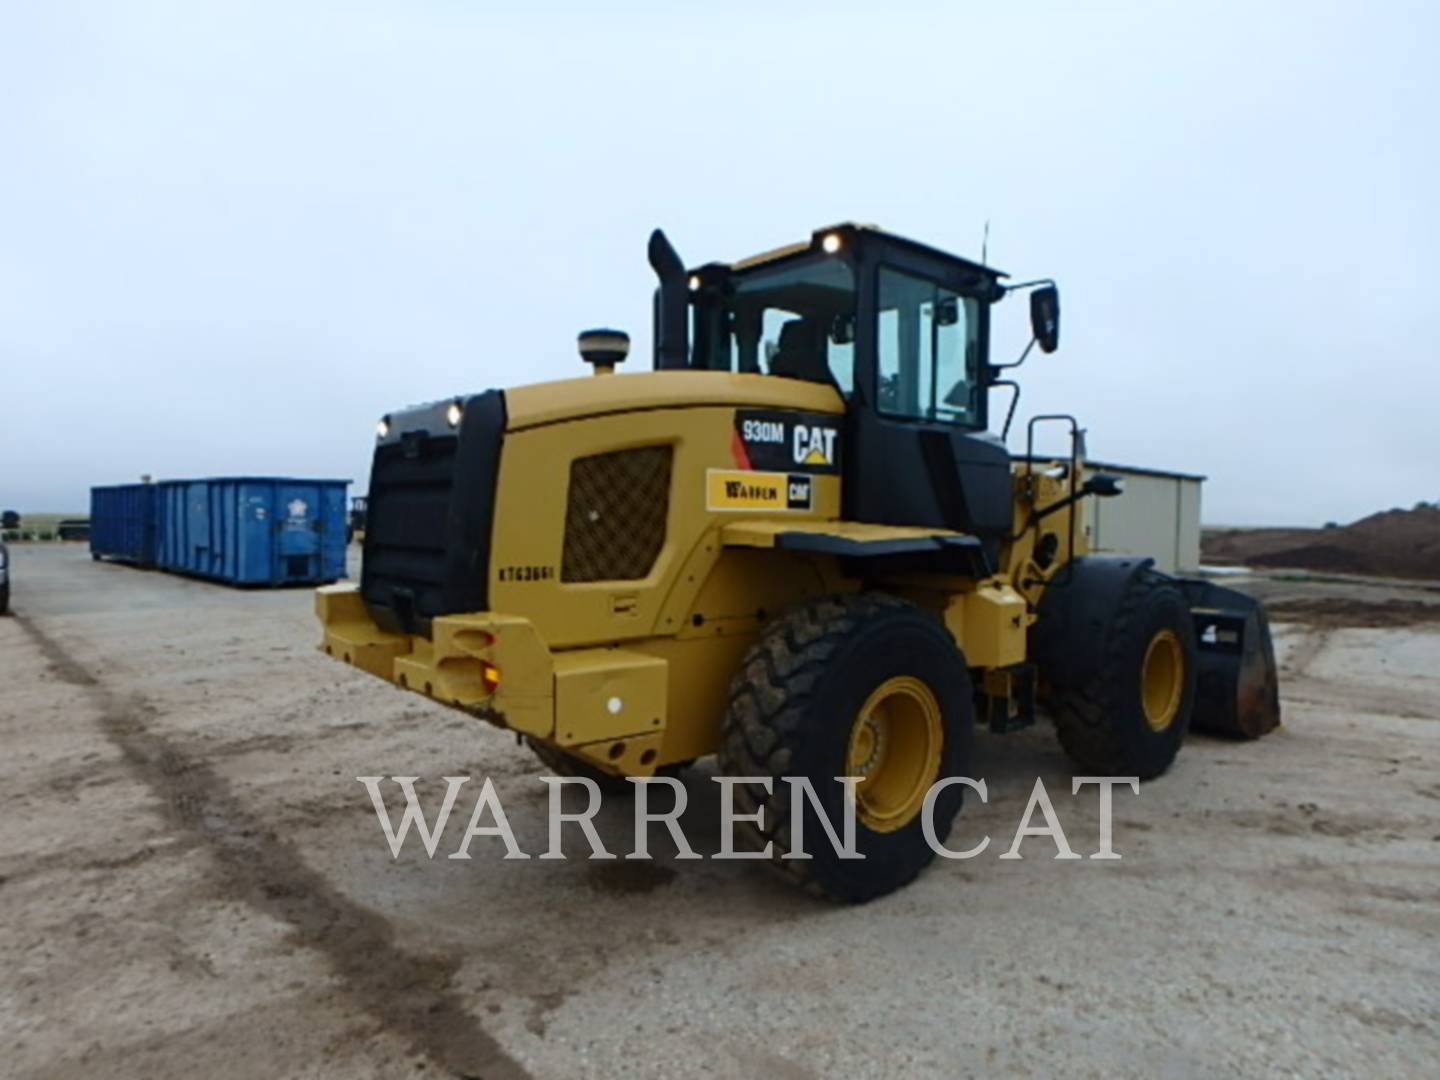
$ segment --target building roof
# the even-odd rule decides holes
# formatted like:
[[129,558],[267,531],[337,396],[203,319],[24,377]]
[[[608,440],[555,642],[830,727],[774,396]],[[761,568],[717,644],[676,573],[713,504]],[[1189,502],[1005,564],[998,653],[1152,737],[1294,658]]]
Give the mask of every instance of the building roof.
[[[1164,478],[1202,482],[1207,479],[1206,475],[1166,470],[1152,467],[1129,465],[1086,458],[1083,464],[1092,469],[1099,469],[1134,475],[1154,476]],[[1067,459],[1060,455],[1035,454],[1029,459],[1033,462],[1048,462]],[[1024,454],[1013,454],[1012,459],[1020,461],[1027,460]]]
[[1144,475],[1200,482],[1207,480],[1206,475],[1173,471],[1149,467],[1128,465],[1111,462],[1104,462],[1091,459],[1087,459],[1086,464],[1091,467],[1138,475]]

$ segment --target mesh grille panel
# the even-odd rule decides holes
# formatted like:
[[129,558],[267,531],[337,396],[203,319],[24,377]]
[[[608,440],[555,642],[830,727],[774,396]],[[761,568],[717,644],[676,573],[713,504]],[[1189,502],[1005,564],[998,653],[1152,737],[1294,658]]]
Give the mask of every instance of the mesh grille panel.
[[635,580],[648,575],[665,541],[673,450],[671,446],[656,446],[596,455],[573,460],[571,468],[561,578],[567,582]]

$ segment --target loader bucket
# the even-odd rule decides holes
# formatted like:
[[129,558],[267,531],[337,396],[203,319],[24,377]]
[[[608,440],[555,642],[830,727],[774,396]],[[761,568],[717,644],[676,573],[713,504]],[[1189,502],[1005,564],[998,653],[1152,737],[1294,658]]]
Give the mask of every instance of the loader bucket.
[[1192,729],[1247,739],[1258,739],[1280,724],[1277,669],[1268,620],[1263,606],[1256,599],[1207,581],[1187,580],[1181,582],[1190,603],[1199,651],[1199,672]]

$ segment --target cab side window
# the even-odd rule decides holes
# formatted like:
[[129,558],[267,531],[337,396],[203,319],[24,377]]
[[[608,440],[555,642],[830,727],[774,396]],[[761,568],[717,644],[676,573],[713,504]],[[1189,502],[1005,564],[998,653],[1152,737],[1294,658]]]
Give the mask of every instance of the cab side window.
[[910,419],[947,422],[965,426],[977,426],[981,373],[978,369],[978,303],[924,278],[882,267],[879,272],[878,323],[877,327],[878,407],[882,413]]
[[832,314],[790,310],[778,306],[763,309],[757,358],[759,371],[824,382],[826,370],[842,394],[848,397],[853,391],[853,351],[854,317],[849,313]]
[[773,375],[835,385],[847,397],[854,386],[855,277],[853,268],[844,259],[826,258],[749,271],[738,279],[734,288],[717,306],[706,325],[714,327],[714,343],[707,342],[705,366],[715,369]]

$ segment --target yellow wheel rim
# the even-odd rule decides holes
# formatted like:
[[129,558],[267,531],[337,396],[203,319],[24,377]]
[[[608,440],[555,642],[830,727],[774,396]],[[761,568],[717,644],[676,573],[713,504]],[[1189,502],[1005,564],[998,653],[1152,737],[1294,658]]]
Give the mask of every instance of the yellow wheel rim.
[[1178,637],[1170,629],[1162,629],[1152,638],[1145,655],[1140,678],[1143,709],[1148,726],[1155,732],[1164,731],[1172,724],[1179,710],[1184,682],[1185,662]]
[[859,710],[851,730],[846,757],[846,775],[861,777],[856,789],[857,818],[872,831],[889,832],[903,828],[918,816],[928,790],[938,777],[943,741],[941,711],[937,698],[925,683],[908,675],[889,678],[871,693]]

